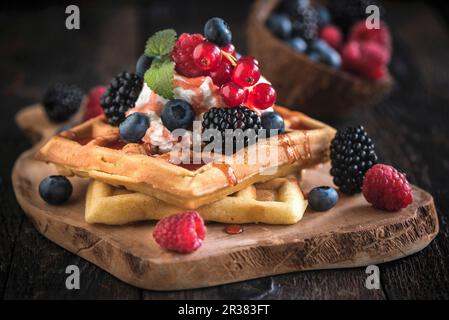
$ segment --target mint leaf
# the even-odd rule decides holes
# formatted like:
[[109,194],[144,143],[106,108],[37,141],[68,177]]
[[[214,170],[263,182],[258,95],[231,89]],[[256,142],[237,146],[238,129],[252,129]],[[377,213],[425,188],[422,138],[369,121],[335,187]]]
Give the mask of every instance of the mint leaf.
[[162,57],[169,54],[173,49],[175,45],[177,36],[176,32],[172,29],[168,29],[157,32],[147,40],[145,50],[145,54],[150,57],[158,57],[156,56]]
[[175,63],[167,59],[162,60],[154,60],[150,68],[145,72],[144,79],[146,84],[155,92],[159,95],[167,99],[173,99],[173,84]]

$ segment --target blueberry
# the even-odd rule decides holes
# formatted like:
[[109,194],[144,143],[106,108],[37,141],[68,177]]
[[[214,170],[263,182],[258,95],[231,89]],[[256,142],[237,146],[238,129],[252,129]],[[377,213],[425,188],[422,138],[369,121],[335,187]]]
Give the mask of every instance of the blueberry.
[[307,44],[305,40],[300,37],[294,37],[296,38],[292,38],[287,41],[290,46],[296,51],[300,53],[303,53],[307,51]]
[[318,211],[326,211],[330,209],[335,206],[338,200],[338,194],[334,188],[327,186],[320,186],[322,187],[317,187],[311,190],[308,197],[309,204],[313,210]]
[[338,69],[341,67],[342,63],[341,57],[339,53],[335,50],[332,48],[331,47],[327,55],[325,55],[325,63],[329,65],[329,66],[333,68]]
[[154,59],[144,54],[142,54],[139,58],[136,65],[136,73],[139,77],[143,78],[145,73],[151,66],[152,62]]
[[315,7],[318,14],[318,24],[320,28],[321,28],[326,25],[330,24],[332,19],[329,11],[325,6],[319,5]]
[[136,143],[140,141],[144,136],[146,132],[149,127],[150,123],[148,116],[143,113],[135,112],[129,116],[121,123],[119,127],[120,135],[123,140],[128,143]]
[[309,58],[315,61],[323,63],[333,68],[340,68],[342,63],[340,54],[330,46],[324,41],[319,39],[313,42],[310,47]]
[[320,53],[316,51],[312,51],[307,54],[310,60],[312,60],[312,61],[320,63],[322,59],[322,57],[321,53]]
[[287,14],[272,14],[268,19],[266,23],[268,28],[277,36],[282,39],[288,39],[290,36],[292,32],[292,23]]
[[207,40],[216,44],[221,47],[228,45],[232,40],[232,34],[229,27],[223,19],[215,17],[208,20],[205,25],[204,30],[204,34]]
[[73,192],[73,188],[71,183],[66,177],[62,176],[57,176],[53,175],[55,176],[50,176],[42,180],[39,186],[39,193],[42,199],[48,203],[54,205],[58,205],[62,204],[68,200]]
[[271,130],[277,130],[277,134],[284,133],[285,129],[284,120],[280,114],[276,112],[266,112],[261,115],[261,118],[262,128],[268,131],[266,133],[267,137],[268,137],[272,135],[270,131]]
[[313,41],[310,46],[310,50],[312,51],[316,51],[321,53],[328,49],[329,45],[324,41],[320,39],[316,39],[318,40]]
[[162,111],[161,116],[162,123],[171,131],[179,128],[186,129],[191,128],[194,118],[194,112],[192,107],[189,103],[184,100],[178,99],[173,99],[166,103]]

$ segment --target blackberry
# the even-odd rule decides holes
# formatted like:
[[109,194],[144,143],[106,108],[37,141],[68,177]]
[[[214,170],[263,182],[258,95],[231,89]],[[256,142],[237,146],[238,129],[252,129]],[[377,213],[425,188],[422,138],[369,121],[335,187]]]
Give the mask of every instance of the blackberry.
[[143,79],[133,73],[123,72],[112,79],[107,90],[101,99],[101,104],[110,125],[118,126],[125,118],[125,114],[129,109],[134,107],[143,85]]
[[365,19],[367,16],[366,11],[366,7],[370,5],[377,5],[380,9],[381,19],[384,13],[384,10],[379,1],[375,0],[330,0],[328,6],[332,17],[335,24],[339,26],[344,32],[348,31],[352,25],[361,20]]
[[79,110],[84,94],[81,89],[74,85],[59,84],[55,84],[47,90],[43,98],[43,105],[47,115],[49,119],[53,122],[63,122],[68,120]]
[[377,163],[378,158],[375,152],[374,144],[365,131],[362,125],[358,127],[347,127],[342,130],[338,130],[334,138],[331,143],[330,154],[332,167],[330,172],[333,177],[334,184],[338,186],[343,193],[350,195],[361,192],[364,175],[373,165]]
[[[204,114],[202,124],[203,132],[208,129],[214,129],[218,130],[221,136],[221,141],[217,141],[215,145],[215,150],[229,155],[237,151],[242,147],[245,147],[257,141],[258,130],[262,128],[261,119],[256,112],[244,106],[232,108],[212,108]],[[232,138],[232,150],[225,148],[226,144]],[[209,138],[206,137],[206,143],[211,143],[215,141],[213,136]]]
[[280,7],[281,9],[282,10],[290,14],[290,15],[294,14],[301,8],[307,7],[310,6],[310,0],[283,0]]
[[293,36],[302,38],[308,42],[310,42],[316,39],[318,34],[318,14],[315,8],[311,6],[299,6],[295,12],[291,14],[291,16],[293,23]]

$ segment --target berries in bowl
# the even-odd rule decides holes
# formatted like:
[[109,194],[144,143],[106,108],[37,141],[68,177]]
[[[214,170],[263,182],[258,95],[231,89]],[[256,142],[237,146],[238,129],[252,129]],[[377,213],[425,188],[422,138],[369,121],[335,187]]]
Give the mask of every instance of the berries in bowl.
[[367,29],[364,18],[367,14],[359,12],[371,1],[361,0],[328,1],[327,6],[319,5],[313,1],[303,0],[260,0],[255,2],[249,17],[247,40],[250,54],[257,56],[261,66],[261,70],[270,80],[277,91],[280,103],[293,107],[314,115],[339,114],[362,107],[370,106],[384,98],[391,90],[394,82],[388,71],[388,65],[391,55],[391,40],[388,27],[384,22],[380,22],[379,29]]

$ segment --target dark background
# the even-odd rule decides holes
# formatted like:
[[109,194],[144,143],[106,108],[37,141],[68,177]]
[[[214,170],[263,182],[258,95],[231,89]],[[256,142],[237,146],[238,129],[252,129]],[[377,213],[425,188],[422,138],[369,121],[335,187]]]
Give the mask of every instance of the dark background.
[[[19,109],[40,100],[48,85],[55,82],[76,83],[85,89],[98,84],[107,84],[112,76],[123,70],[132,70],[148,36],[159,29],[173,27],[179,32],[201,32],[204,22],[211,16],[221,16],[231,24],[237,49],[245,53],[245,21],[251,2],[242,0],[212,1],[74,1],[81,9],[81,30],[65,30],[65,4],[60,2],[13,2],[0,4],[0,163],[0,294],[4,299],[37,298],[64,298],[182,299],[186,298],[315,299],[334,298],[367,299],[449,298],[449,185],[449,61],[448,6],[440,2],[394,1],[386,3],[389,21],[394,37],[394,56],[390,69],[397,83],[394,91],[387,100],[368,110],[357,111],[343,118],[323,118],[336,127],[352,124],[363,124],[376,143],[378,152],[383,162],[391,164],[406,172],[410,181],[429,191],[434,195],[440,219],[440,234],[425,250],[410,257],[381,265],[381,290],[367,290],[364,286],[366,275],[363,268],[306,272],[271,277],[240,283],[204,289],[173,292],[154,292],[141,290],[121,282],[95,266],[57,246],[40,235],[26,218],[15,200],[10,176],[14,160],[31,146],[13,122],[14,116]],[[79,265],[81,272],[81,289],[76,291],[65,290],[65,267],[71,264]]]

